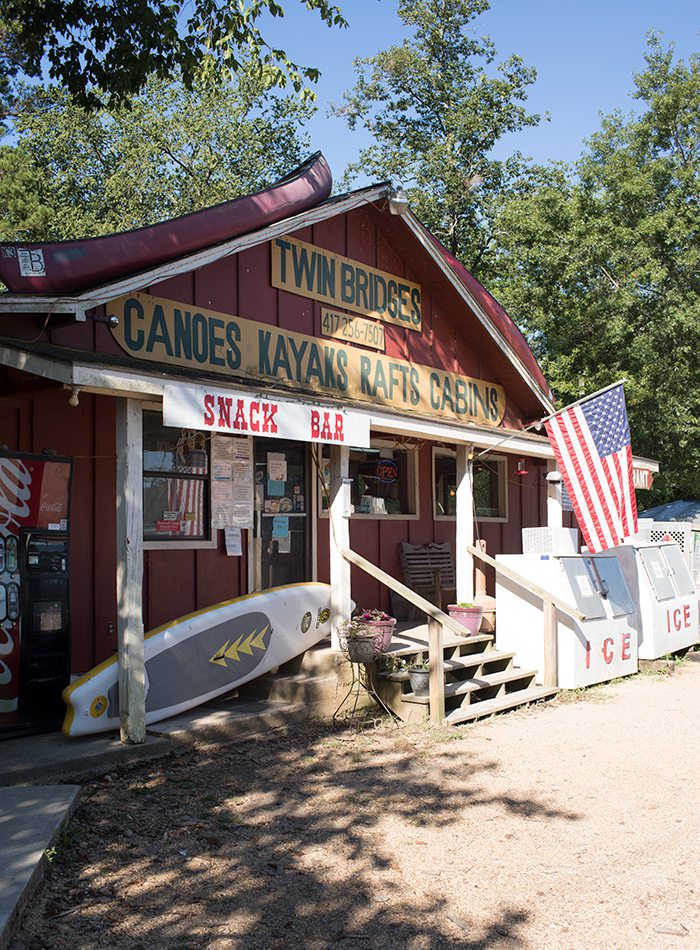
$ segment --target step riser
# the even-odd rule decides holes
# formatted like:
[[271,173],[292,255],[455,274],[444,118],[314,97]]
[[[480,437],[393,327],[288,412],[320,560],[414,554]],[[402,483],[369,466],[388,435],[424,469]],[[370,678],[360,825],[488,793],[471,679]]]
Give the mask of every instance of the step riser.
[[336,674],[310,677],[302,676],[264,676],[240,687],[240,694],[263,699],[291,703],[301,703],[308,707],[310,716],[326,717],[333,714],[341,697],[340,693],[341,689],[340,680]]

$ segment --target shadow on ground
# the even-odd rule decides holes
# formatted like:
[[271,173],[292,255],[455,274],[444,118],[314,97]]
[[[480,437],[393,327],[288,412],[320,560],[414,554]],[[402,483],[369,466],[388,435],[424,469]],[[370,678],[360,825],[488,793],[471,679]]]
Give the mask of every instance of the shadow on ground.
[[11,947],[19,950],[177,948],[255,950],[259,948],[403,948],[421,950],[451,946],[474,948],[523,946],[528,909],[509,905],[507,895],[484,895],[494,908],[477,923],[468,919],[453,898],[448,901],[440,887],[440,874],[464,875],[464,886],[472,886],[473,844],[464,841],[465,859],[457,864],[427,856],[426,832],[447,829],[464,818],[466,810],[481,803],[501,803],[505,814],[557,822],[578,819],[542,800],[496,797],[489,792],[489,773],[497,767],[465,741],[448,742],[425,731],[413,735],[387,727],[379,733],[335,732],[324,726],[310,724],[294,731],[209,750],[193,751],[154,766],[136,766],[86,786],[84,797],[51,863],[47,877]]

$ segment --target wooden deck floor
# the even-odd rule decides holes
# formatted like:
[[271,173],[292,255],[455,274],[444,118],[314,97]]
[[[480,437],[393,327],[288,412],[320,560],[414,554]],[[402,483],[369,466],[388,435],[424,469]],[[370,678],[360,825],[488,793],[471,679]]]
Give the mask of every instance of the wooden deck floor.
[[[385,653],[397,655],[428,649],[428,624],[415,621],[398,621],[389,647]],[[480,634],[476,636],[468,636],[462,637],[455,634],[445,628],[443,639],[443,647],[447,648],[460,645],[467,641],[474,644],[492,642],[494,638],[492,634]]]

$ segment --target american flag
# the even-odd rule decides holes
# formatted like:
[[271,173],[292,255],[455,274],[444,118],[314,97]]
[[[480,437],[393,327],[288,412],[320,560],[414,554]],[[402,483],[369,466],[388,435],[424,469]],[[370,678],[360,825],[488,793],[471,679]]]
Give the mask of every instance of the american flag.
[[630,433],[622,382],[611,388],[562,410],[546,421],[545,425],[565,485],[587,546],[591,552],[598,552],[617,545],[637,531],[637,512],[633,478],[633,464]]

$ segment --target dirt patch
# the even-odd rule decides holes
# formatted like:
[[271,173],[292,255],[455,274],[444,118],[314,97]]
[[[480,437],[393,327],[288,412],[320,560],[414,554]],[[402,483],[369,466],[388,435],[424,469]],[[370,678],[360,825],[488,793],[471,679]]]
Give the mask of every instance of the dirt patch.
[[382,725],[367,732],[311,724],[288,732],[133,768],[85,786],[84,797],[12,946],[16,950],[177,948],[254,950],[258,948],[513,948],[700,947],[700,794],[700,663],[688,660],[672,675],[641,675],[589,693],[580,702],[558,701],[452,731]]

